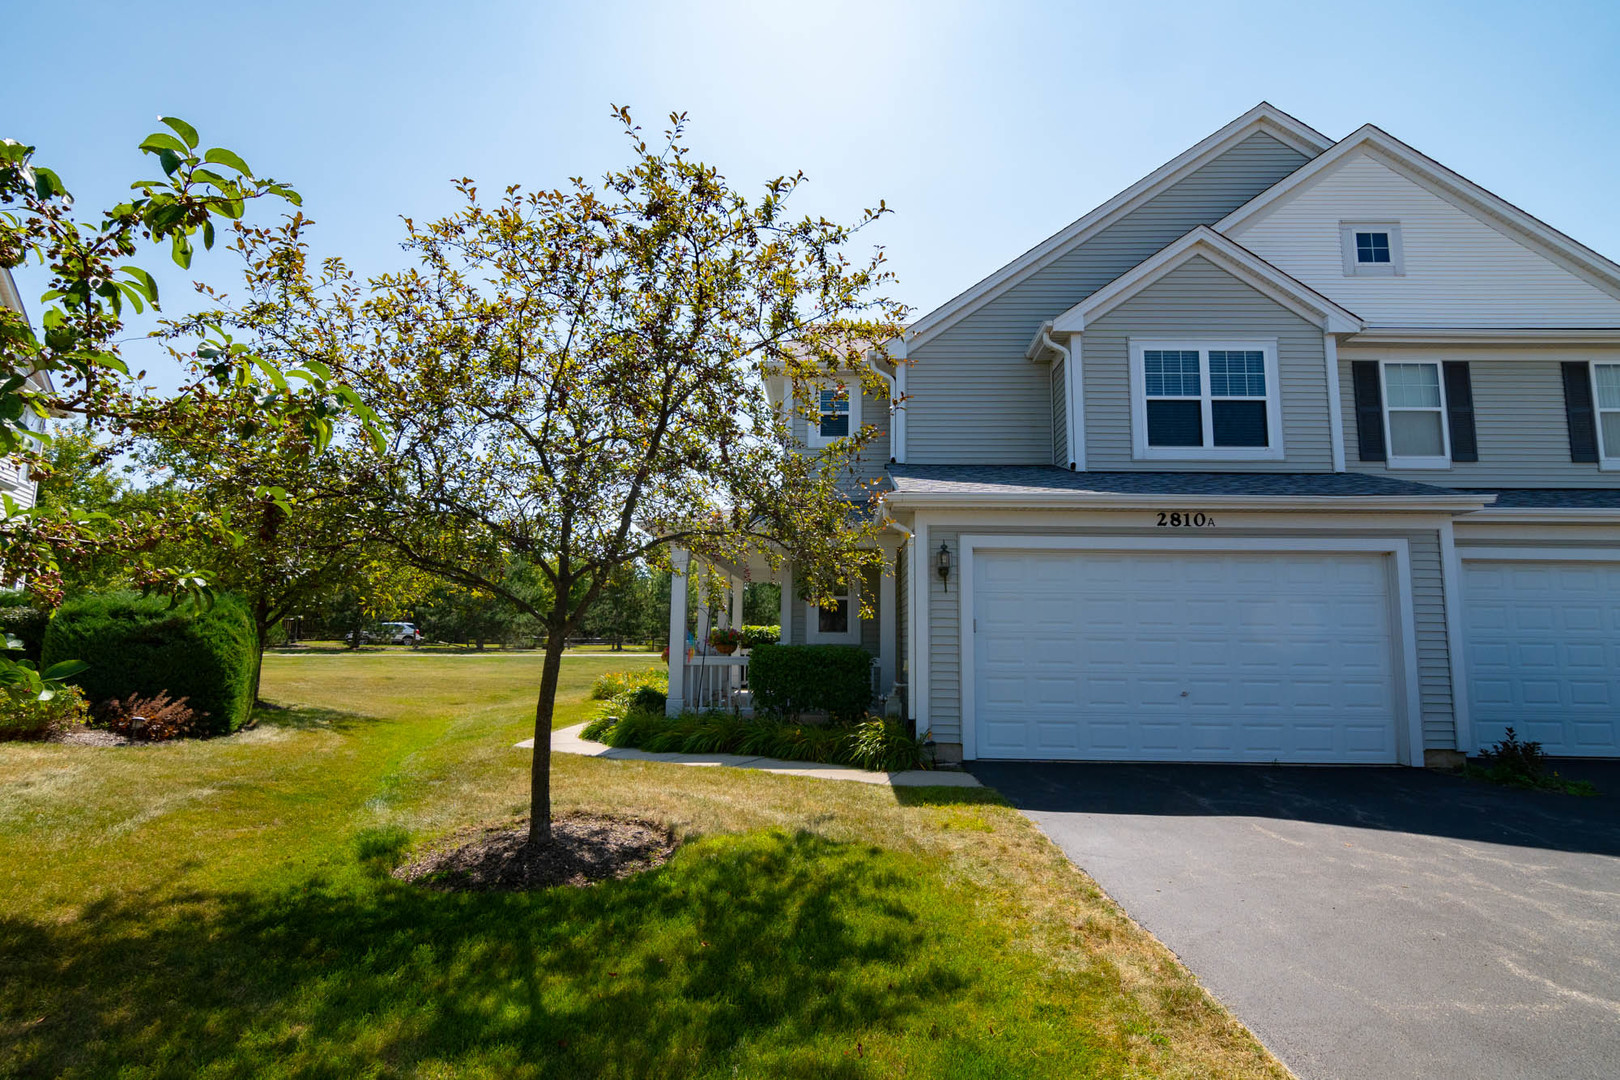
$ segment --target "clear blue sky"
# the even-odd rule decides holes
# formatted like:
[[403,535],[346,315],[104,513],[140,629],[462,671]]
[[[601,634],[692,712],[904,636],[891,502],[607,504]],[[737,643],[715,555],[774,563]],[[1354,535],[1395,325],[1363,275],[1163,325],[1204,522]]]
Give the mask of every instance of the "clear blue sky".
[[[468,174],[486,187],[558,185],[574,174],[594,177],[627,157],[608,105],[626,103],[654,131],[672,109],[690,112],[695,150],[742,187],[801,168],[813,182],[800,208],[847,218],[883,198],[898,212],[867,236],[889,249],[900,297],[922,314],[1265,98],[1334,138],[1371,121],[1613,259],[1620,255],[1620,3],[1130,3],[894,3],[872,0],[801,3],[293,3],[10,3],[4,18],[10,50],[0,134],[34,144],[84,203],[105,204],[142,165],[133,148],[162,112],[189,119],[210,143],[238,149],[259,172],[293,182],[304,194],[321,250],[341,253],[368,274],[399,265],[400,214],[423,218],[453,209],[449,178]],[[221,256],[199,259],[190,275],[228,284],[234,268]],[[188,275],[163,273],[172,308]]]

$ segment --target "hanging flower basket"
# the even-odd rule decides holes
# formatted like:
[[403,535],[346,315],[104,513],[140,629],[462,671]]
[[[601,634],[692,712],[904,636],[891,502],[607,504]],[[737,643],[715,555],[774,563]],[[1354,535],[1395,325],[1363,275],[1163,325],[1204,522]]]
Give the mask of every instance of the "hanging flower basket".
[[722,655],[730,655],[743,643],[743,634],[740,629],[732,628],[723,629],[715,628],[710,631],[709,638],[709,644],[716,653]]

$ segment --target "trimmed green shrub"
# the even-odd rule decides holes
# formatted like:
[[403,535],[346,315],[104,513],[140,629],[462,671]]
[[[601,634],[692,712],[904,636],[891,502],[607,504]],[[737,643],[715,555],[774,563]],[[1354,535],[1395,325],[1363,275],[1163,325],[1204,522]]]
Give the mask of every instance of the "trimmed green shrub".
[[[40,661],[44,636],[50,619],[50,612],[38,606],[31,594],[18,590],[0,590],[0,654],[14,660]],[[21,649],[5,649],[3,643],[6,636],[19,639],[22,643]]]
[[835,721],[854,721],[865,715],[871,702],[871,655],[854,645],[778,645],[762,645],[752,651],[748,678],[756,711],[763,715],[794,719],[804,712],[824,712]]
[[165,599],[129,593],[89,596],[66,604],[53,617],[45,638],[42,659],[48,664],[78,658],[91,666],[74,679],[94,705],[131,696],[150,697],[163,692],[186,699],[199,714],[199,732],[220,735],[237,729],[250,718],[255,645],[252,621],[238,600],[221,595],[211,609],[171,607]]
[[622,701],[609,706],[583,730],[583,738],[616,747],[636,748],[651,752],[730,753],[803,761],[849,765],[875,771],[897,771],[932,768],[932,758],[922,742],[907,735],[900,721],[873,718],[854,724],[821,725],[792,723],[778,719],[746,719],[729,712],[685,713],[675,717],[634,707],[624,707]]
[[780,627],[776,625],[743,625],[741,629],[743,637],[743,646],[750,649],[754,649],[764,645],[774,645],[779,643],[780,637]]

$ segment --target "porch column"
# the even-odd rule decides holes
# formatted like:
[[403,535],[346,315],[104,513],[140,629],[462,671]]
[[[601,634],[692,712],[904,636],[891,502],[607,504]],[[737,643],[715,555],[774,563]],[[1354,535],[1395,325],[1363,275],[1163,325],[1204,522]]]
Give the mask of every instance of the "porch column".
[[671,546],[671,561],[674,572],[671,581],[669,630],[668,669],[669,690],[666,701],[666,716],[676,716],[681,712],[684,701],[685,660],[689,554],[685,548]]
[[896,561],[898,545],[884,540],[882,547],[884,565],[881,569],[878,611],[879,625],[879,691],[886,696],[892,692],[896,677],[897,630],[896,609]]
[[791,631],[792,606],[794,597],[793,568],[792,562],[784,559],[779,576],[780,582],[780,644],[792,644]]

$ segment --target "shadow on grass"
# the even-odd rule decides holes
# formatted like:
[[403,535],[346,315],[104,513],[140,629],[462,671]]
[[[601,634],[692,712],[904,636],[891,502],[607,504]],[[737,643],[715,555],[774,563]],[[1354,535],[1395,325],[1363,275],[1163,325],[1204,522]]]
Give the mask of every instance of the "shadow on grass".
[[261,702],[255,705],[253,713],[254,727],[276,727],[297,730],[327,730],[344,733],[381,722],[381,718],[340,710],[309,706],[287,706]]
[[897,805],[910,807],[921,806],[934,806],[938,807],[984,805],[1006,806],[1010,805],[1002,795],[991,787],[924,786],[896,786],[892,787]]
[[[15,916],[0,919],[0,1075],[103,1076],[138,1065],[142,1076],[387,1075],[468,1071],[541,1076],[667,1076],[743,1072],[825,1077],[867,1075],[852,1052],[861,1033],[928,1025],[927,1011],[970,990],[981,968],[942,944],[948,929],[929,910],[938,885],[905,857],[802,834],[769,833],[695,841],[660,870],[593,888],[522,894],[441,894],[375,876],[339,887],[315,881],[278,894],[201,894],[92,903],[77,920],[37,922]],[[356,837],[356,857],[375,864],[399,850],[400,836]]]

